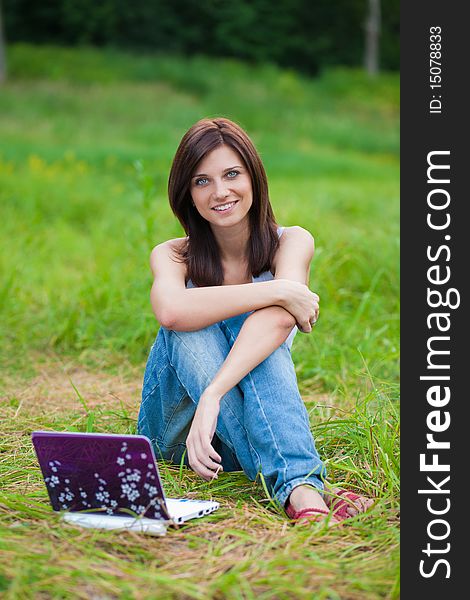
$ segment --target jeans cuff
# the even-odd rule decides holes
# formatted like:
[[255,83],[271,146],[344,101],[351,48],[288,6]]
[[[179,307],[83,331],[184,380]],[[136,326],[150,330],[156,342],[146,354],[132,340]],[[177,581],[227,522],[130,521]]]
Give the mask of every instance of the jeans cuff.
[[276,499],[280,504],[283,509],[288,498],[291,493],[295,487],[302,485],[309,485],[313,487],[322,495],[324,490],[324,482],[319,476],[315,475],[311,475],[306,477],[300,477],[293,479],[283,486],[280,491],[275,495]]

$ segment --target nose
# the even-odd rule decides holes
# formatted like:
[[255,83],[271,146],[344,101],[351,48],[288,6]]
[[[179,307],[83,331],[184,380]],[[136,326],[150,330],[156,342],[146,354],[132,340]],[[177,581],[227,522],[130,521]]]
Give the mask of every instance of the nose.
[[224,199],[229,196],[230,192],[227,188],[227,187],[224,181],[216,181],[215,184],[214,194],[216,199]]

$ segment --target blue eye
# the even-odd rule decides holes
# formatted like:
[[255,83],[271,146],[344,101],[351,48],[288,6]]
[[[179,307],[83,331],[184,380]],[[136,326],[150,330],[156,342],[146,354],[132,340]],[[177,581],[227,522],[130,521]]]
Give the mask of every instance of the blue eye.
[[[200,177],[194,180],[194,184],[197,186],[203,186],[208,184],[210,180],[206,177]],[[231,170],[226,173],[226,177],[232,179],[236,177],[241,173],[237,170]]]

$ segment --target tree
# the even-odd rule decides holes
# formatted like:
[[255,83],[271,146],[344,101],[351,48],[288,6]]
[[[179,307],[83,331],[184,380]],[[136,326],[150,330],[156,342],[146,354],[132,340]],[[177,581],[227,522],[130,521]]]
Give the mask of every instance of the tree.
[[377,74],[379,70],[379,48],[380,26],[381,15],[380,6],[380,0],[368,0],[368,12],[365,24],[365,41],[364,66],[367,72],[373,76]]
[[0,4],[0,84],[6,80],[6,60],[5,43],[5,39],[3,30],[2,11],[1,1]]

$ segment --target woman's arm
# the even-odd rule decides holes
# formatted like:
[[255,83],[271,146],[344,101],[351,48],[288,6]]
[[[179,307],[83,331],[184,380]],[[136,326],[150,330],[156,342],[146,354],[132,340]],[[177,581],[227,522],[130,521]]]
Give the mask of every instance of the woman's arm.
[[[208,393],[219,399],[238,383],[246,375],[266,358],[285,341],[296,323],[295,318],[286,310],[279,306],[271,306],[256,311],[246,319],[225,361],[208,388]],[[304,284],[308,283],[310,266],[314,251],[314,240],[309,232],[299,227],[293,227],[285,230],[281,238],[281,243],[277,256],[275,274],[275,278],[289,279]],[[312,303],[310,316],[318,317],[318,296],[314,295],[316,299]],[[308,333],[312,330],[310,324],[307,320],[300,324],[303,332]]]
[[225,319],[244,313],[272,306],[286,307],[297,318],[305,312],[305,307],[309,302],[311,293],[306,286],[279,277],[274,281],[238,285],[185,288],[186,266],[174,259],[175,240],[171,240],[155,247],[151,253],[150,264],[155,279],[151,291],[151,300],[153,311],[160,324],[169,329],[177,331],[191,331],[198,330]]

